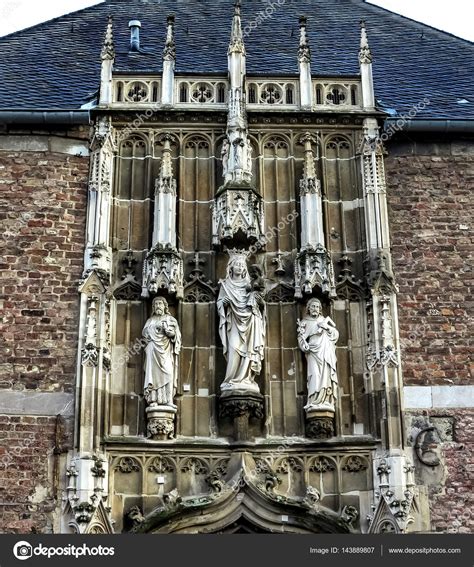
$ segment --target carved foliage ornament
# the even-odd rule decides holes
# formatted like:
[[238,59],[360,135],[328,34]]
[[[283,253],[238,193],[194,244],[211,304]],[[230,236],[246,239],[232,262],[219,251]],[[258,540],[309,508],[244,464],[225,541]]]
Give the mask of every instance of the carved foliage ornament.
[[208,474],[209,470],[208,466],[200,459],[192,457],[192,458],[187,459],[182,463],[180,468],[181,472],[192,472],[198,475]]
[[167,457],[158,456],[153,459],[148,466],[148,470],[152,472],[160,473],[173,472],[175,469],[173,462]]
[[309,467],[309,471],[312,472],[324,473],[329,472],[336,470],[336,465],[333,460],[325,457],[317,457]]
[[346,460],[343,466],[342,465],[342,470],[352,473],[357,473],[365,470],[368,468],[366,460],[357,455],[350,455]]
[[115,464],[114,470],[118,470],[119,472],[127,474],[128,473],[136,472],[140,471],[141,467],[137,460],[132,457],[122,457],[116,465]]

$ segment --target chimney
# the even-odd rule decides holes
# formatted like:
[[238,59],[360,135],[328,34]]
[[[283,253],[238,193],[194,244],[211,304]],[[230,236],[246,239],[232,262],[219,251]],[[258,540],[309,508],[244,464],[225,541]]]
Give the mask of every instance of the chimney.
[[130,51],[138,52],[140,48],[140,44],[139,31],[141,27],[141,22],[137,20],[130,20],[128,26],[130,29]]

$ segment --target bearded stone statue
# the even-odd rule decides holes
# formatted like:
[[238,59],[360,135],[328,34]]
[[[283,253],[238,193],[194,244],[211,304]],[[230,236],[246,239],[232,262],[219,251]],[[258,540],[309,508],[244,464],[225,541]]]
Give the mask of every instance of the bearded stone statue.
[[255,377],[260,373],[264,354],[265,334],[265,305],[259,288],[252,286],[247,266],[247,252],[238,250],[229,250],[229,259],[226,278],[220,281],[220,290],[217,302],[217,307],[220,321],[219,332],[227,362],[226,374],[220,391],[242,391],[259,392],[259,388],[255,381]]

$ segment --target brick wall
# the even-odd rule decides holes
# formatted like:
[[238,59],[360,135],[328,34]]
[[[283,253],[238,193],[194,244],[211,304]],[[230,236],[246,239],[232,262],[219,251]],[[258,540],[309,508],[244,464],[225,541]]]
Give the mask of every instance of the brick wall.
[[468,384],[470,380],[470,338],[472,331],[472,302],[473,278],[469,261],[472,257],[472,194],[474,179],[474,144],[470,154],[465,144],[433,144],[422,146],[414,144],[407,146],[396,146],[391,148],[386,164],[394,269],[399,287],[399,318],[402,347],[404,382],[408,385]]
[[[404,381],[406,385],[467,385],[471,383],[472,321],[472,302],[473,280],[470,264],[472,265],[472,193],[474,186],[474,145],[462,142],[423,144],[415,142],[405,144],[393,144],[386,162],[390,221],[395,275],[400,289],[398,299]],[[454,423],[454,438],[441,445],[445,470],[441,481],[429,487],[432,531],[470,533],[474,532],[473,463],[474,413],[471,409],[446,408],[437,410],[425,410],[425,416],[452,418]],[[415,416],[420,412],[409,411],[410,415]]]
[[53,467],[52,458],[55,436],[55,417],[12,416],[0,415],[0,428],[1,432],[0,455],[0,533],[25,533],[51,531],[51,514],[56,506],[52,486]]
[[75,365],[78,325],[78,302],[77,283],[81,273],[83,261],[88,165],[88,158],[40,152],[18,152],[0,151],[0,187],[5,208],[3,215],[2,269],[3,273],[2,290],[4,294],[3,313],[5,326],[0,379],[0,388],[58,391],[72,391],[74,385]]
[[[20,132],[0,137],[0,180],[2,227],[1,293],[4,299],[0,307],[3,321],[0,374],[0,395],[3,400],[0,415],[0,531],[11,533],[43,532],[52,530],[57,501],[53,486],[55,466],[54,448],[57,444],[56,415],[57,399],[73,401],[78,330],[79,302],[77,284],[82,272],[85,230],[88,166],[88,158],[74,155],[75,147],[85,147],[88,129],[78,132],[34,133]],[[60,451],[65,452],[72,443],[72,424],[70,418],[68,424],[60,427]],[[15,415],[15,409],[8,406],[10,400],[18,401],[18,413],[24,411],[26,415]],[[34,395],[43,396],[39,404]]]

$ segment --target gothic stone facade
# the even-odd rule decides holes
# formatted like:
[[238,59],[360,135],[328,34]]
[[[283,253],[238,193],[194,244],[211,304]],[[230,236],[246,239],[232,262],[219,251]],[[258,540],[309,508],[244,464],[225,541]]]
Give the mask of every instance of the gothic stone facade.
[[[91,112],[92,125],[34,129],[9,124],[0,140],[1,179],[8,203],[4,285],[7,322],[1,386],[4,392],[0,420],[5,442],[1,449],[2,529],[7,532],[109,533],[116,532],[189,533],[279,532],[310,533],[472,531],[468,462],[472,452],[472,412],[435,399],[450,380],[457,386],[467,386],[468,331],[466,305],[470,282],[465,262],[470,243],[466,235],[468,187],[472,180],[473,145],[459,136],[452,139],[413,135],[408,145],[395,136],[384,148],[380,135],[385,116],[374,107],[371,54],[363,26],[359,53],[360,75],[320,79],[311,74],[305,19],[300,20],[299,77],[251,77],[245,73],[246,54],[237,4],[230,34],[228,76],[195,77],[175,75],[174,22],[169,17],[162,76],[127,76],[114,71],[113,22],[108,23],[103,49],[100,99]],[[256,378],[258,392],[226,397],[220,387],[226,372],[217,305],[220,281],[226,277],[229,249],[244,250],[265,310],[266,330],[261,369]],[[164,296],[182,333],[173,412],[149,413],[144,393],[145,357],[142,331],[156,296]],[[338,384],[335,411],[315,415],[307,410],[307,361],[298,344],[297,325],[310,298],[318,298],[340,334],[336,347]],[[430,386],[431,404],[412,400],[415,386]]]

